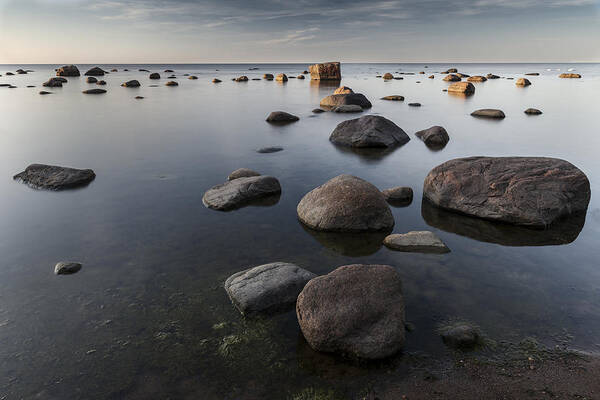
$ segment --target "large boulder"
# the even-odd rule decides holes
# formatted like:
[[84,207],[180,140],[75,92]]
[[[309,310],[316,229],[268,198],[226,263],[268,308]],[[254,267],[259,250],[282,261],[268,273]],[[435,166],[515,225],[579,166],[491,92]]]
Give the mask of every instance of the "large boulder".
[[381,147],[394,147],[403,145],[410,140],[409,136],[399,127],[396,124],[382,116],[368,115],[359,118],[340,122],[330,136],[329,140],[334,143],[340,145],[358,148]]
[[416,132],[415,135],[419,138],[429,147],[435,149],[440,149],[446,146],[449,141],[449,136],[447,132],[443,127],[439,126],[432,126],[430,128]]
[[308,282],[298,297],[296,311],[299,324],[303,334],[310,346],[316,351],[335,353],[352,358],[371,359],[381,359],[394,355],[403,347],[405,340],[405,309],[400,276],[393,267],[386,265],[366,265],[355,264],[340,267],[326,275],[317,277]]
[[371,108],[372,106],[371,102],[362,94],[358,93],[349,93],[345,94],[336,94],[330,95],[321,100],[320,105],[321,107],[325,107],[334,108],[343,105],[357,105],[363,108]]
[[455,82],[448,87],[447,92],[450,93],[467,95],[471,95],[475,93],[475,87],[472,83],[468,82]]
[[375,186],[366,181],[351,175],[339,175],[309,192],[302,198],[297,207],[297,212],[299,220],[310,228],[320,231],[341,232],[359,232],[391,230],[394,225],[394,219],[390,209],[383,195]]
[[276,123],[287,123],[294,122],[299,120],[299,117],[296,116],[292,114],[282,111],[274,111],[269,114],[269,115],[266,120],[267,122]]
[[65,167],[40,164],[31,164],[22,172],[14,176],[13,179],[20,181],[30,186],[38,189],[57,190],[69,189],[87,185],[95,179],[95,173],[90,169],[77,169]]
[[104,76],[105,72],[105,71],[98,67],[93,67],[85,73],[85,76]]
[[439,207],[471,216],[519,225],[543,228],[562,218],[573,214],[586,213],[591,194],[589,181],[583,172],[568,162],[560,159],[540,157],[470,157],[451,160],[434,168],[425,179],[423,193],[425,199]]
[[310,75],[312,80],[341,80],[341,69],[340,62],[329,62],[309,66]]
[[67,65],[57,69],[56,74],[58,76],[76,77],[80,76],[80,72],[76,66],[72,65]]
[[222,211],[227,211],[242,207],[253,203],[266,197],[276,196],[281,193],[281,187],[278,180],[272,176],[260,176],[246,177],[238,178],[216,186],[208,190],[204,195],[202,200],[204,205],[209,208]]
[[249,315],[261,313],[272,313],[285,310],[294,306],[298,296],[308,281],[317,276],[316,275],[293,264],[281,262],[276,262],[258,266],[234,274],[225,281],[224,287],[233,304],[244,315]]

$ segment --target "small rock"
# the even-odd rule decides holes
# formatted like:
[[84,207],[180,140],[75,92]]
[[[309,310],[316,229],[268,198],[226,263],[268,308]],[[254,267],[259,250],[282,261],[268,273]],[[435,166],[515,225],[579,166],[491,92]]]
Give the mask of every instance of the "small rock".
[[144,99],[144,97],[142,96],[137,96],[134,98],[139,100],[140,99]]
[[528,79],[524,78],[519,78],[516,82],[515,84],[518,86],[527,86],[531,85],[531,83]]
[[45,87],[62,87],[63,82],[60,79],[56,78],[50,78],[48,81],[43,83],[42,85]]
[[237,78],[235,78],[236,83],[237,82],[247,82],[249,80],[247,76],[241,76]]
[[336,89],[333,94],[351,94],[355,92],[349,87],[347,86],[341,86]]
[[505,118],[505,115],[503,111],[498,109],[481,109],[475,111],[471,113],[471,116],[486,118],[490,118],[501,119]]
[[81,263],[71,262],[60,262],[55,265],[54,272],[57,275],[64,275],[73,274],[77,272],[82,269],[82,265]]
[[490,73],[486,75],[487,79],[499,79],[500,77],[496,75]]
[[276,123],[287,123],[294,122],[299,120],[299,117],[283,111],[274,111],[269,114],[269,115],[266,120],[267,122]]
[[396,101],[404,101],[404,96],[398,95],[390,95],[388,96],[382,97],[381,100]]
[[387,73],[383,75],[383,79],[386,80],[390,80],[394,79],[394,77],[391,73]]
[[428,147],[436,149],[440,149],[446,146],[449,141],[449,136],[447,132],[443,127],[439,126],[432,126],[430,128],[416,132],[415,135],[422,140]]
[[268,80],[272,80],[274,79],[274,75],[273,74],[265,73],[267,74],[263,74],[263,79]]
[[540,74],[536,72],[532,73],[525,73],[525,75],[530,76],[539,76]]
[[450,93],[466,95],[471,95],[475,93],[475,87],[472,83],[468,82],[457,82],[450,85],[447,90],[449,94]]
[[276,76],[275,80],[280,82],[284,82],[288,81],[288,78],[286,74],[282,73]]
[[167,86],[178,86],[178,83],[174,81],[169,81],[164,85]]
[[227,179],[229,181],[236,179],[245,177],[260,176],[261,174],[257,172],[250,169],[244,168],[240,168],[230,173]]
[[313,113],[317,114],[326,112],[326,111],[320,108],[316,108],[312,110],[312,114]]
[[199,77],[195,76],[192,75],[187,78],[190,80],[197,80],[198,78]]
[[563,73],[559,75],[559,78],[561,78],[574,79],[572,78],[578,79],[582,77],[580,74],[574,73]]
[[97,67],[94,67],[86,72],[85,75],[86,76],[104,76],[105,72],[101,68]]
[[295,78],[300,79],[305,79],[305,76],[303,75],[299,75]]
[[381,192],[387,202],[392,205],[398,207],[402,207],[407,206],[411,204],[413,199],[413,190],[409,187],[393,187],[395,188],[386,189]]
[[100,81],[96,82],[96,85],[100,85],[102,86],[107,84],[106,81],[102,80],[98,80]]
[[223,81],[219,80],[221,79],[215,78],[211,81],[214,83],[220,83]]
[[159,73],[152,73],[149,75],[149,79],[156,80],[160,79],[161,77]]
[[481,342],[481,335],[478,328],[467,323],[461,322],[457,322],[441,328],[439,330],[441,337],[445,344],[451,347],[461,349],[474,347]]
[[528,108],[523,112],[529,115],[538,115],[542,114],[542,111],[539,110],[534,108]]
[[483,76],[472,76],[467,79],[468,82],[483,82],[487,81],[487,78]]
[[86,80],[87,83],[90,84],[97,83],[98,81],[95,77],[91,76],[89,76]]
[[269,153],[273,153],[283,151],[283,148],[281,147],[274,146],[270,147],[264,147],[257,150],[255,150],[259,153],[263,153],[264,154]]
[[56,74],[57,76],[61,76],[76,77],[80,76],[80,72],[76,66],[72,65],[67,65],[57,69]]
[[436,77],[433,75],[428,76],[429,79],[433,79]]
[[139,82],[140,81],[135,80],[131,80],[122,84],[121,86],[126,87],[139,87],[141,86]]
[[383,242],[385,246],[393,250],[408,252],[431,253],[447,253],[450,251],[446,245],[432,232],[428,231],[413,231],[405,234],[393,234],[386,237]]
[[167,69],[163,71],[166,73],[173,73],[174,71],[170,69]]
[[342,105],[333,109],[332,111],[336,113],[358,113],[363,111],[362,107],[361,107],[357,105]]
[[421,103],[415,102],[413,103],[409,103],[408,106],[415,107],[420,107],[421,105]]
[[85,90],[81,93],[88,94],[103,94],[107,92],[107,91],[103,89],[95,88],[96,89],[91,89]]
[[448,81],[453,82],[461,81],[461,79],[458,75],[452,74],[450,74],[443,78],[444,81]]

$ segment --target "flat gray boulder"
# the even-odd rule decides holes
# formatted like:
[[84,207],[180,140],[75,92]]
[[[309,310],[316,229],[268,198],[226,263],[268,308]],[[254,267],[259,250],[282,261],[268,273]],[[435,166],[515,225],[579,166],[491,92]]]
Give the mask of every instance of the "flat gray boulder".
[[386,237],[383,242],[385,246],[393,250],[408,252],[431,253],[446,253],[450,252],[449,248],[432,232],[428,231],[412,231],[405,234],[393,234]]
[[405,342],[405,308],[400,277],[393,267],[386,265],[356,265],[343,266],[326,275],[317,277],[308,282],[298,297],[296,305],[296,312],[301,331],[309,344],[315,351],[335,353],[352,358],[373,359],[382,359],[393,355],[401,349]]
[[344,94],[336,94],[330,95],[322,99],[319,106],[324,107],[333,108],[344,105],[357,105],[363,108],[371,108],[372,106],[371,102],[362,94],[358,93],[348,93]]
[[302,198],[297,207],[297,212],[299,220],[310,228],[319,231],[346,232],[358,232],[391,230],[394,225],[394,219],[389,207],[380,191],[371,183],[351,175],[339,175],[309,192]]
[[87,185],[95,179],[95,173],[90,169],[77,169],[65,167],[40,164],[31,164],[22,172],[12,178],[27,184],[32,187],[39,189],[56,190],[61,190],[74,188]]
[[73,274],[77,272],[82,269],[82,265],[81,263],[71,262],[60,262],[55,265],[54,273],[57,275],[64,275]]
[[283,311],[294,306],[298,296],[308,281],[317,276],[316,275],[293,264],[282,262],[274,262],[245,270],[234,274],[227,279],[224,286],[229,297],[237,309],[244,315],[248,315],[260,313],[271,313]]
[[476,217],[518,225],[544,228],[561,218],[586,212],[591,195],[589,180],[583,172],[567,161],[555,158],[537,157],[470,157],[451,160],[440,165],[431,170],[425,180],[423,192],[424,198],[436,206],[449,210]]
[[282,191],[278,180],[271,176],[262,176],[244,177],[235,179],[213,187],[206,192],[203,197],[203,203],[206,207],[217,210],[227,211],[242,207],[269,196],[279,195]]
[[425,143],[427,147],[435,149],[440,149],[446,146],[449,141],[449,136],[447,132],[443,127],[439,126],[432,126],[430,128],[416,132],[415,135]]
[[240,168],[230,173],[228,177],[228,181],[230,181],[236,179],[245,177],[260,176],[261,174],[257,172],[247,168]]
[[399,127],[396,124],[382,116],[371,115],[367,115],[360,118],[344,121],[337,125],[337,126],[330,136],[329,140],[335,144],[345,146],[357,148],[384,148],[400,146],[405,144],[410,140],[409,136]]

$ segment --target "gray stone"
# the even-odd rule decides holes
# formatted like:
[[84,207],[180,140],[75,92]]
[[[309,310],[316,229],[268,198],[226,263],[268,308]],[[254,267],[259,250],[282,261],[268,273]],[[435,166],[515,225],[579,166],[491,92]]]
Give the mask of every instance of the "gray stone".
[[318,108],[314,109],[313,108],[312,113],[313,113],[317,114],[325,112],[325,110]]
[[57,78],[50,78],[48,81],[43,83],[42,85],[45,87],[62,87],[63,81]]
[[359,148],[379,147],[380,148],[394,147],[403,145],[410,140],[409,136],[399,127],[391,121],[382,116],[368,115],[359,118],[340,122],[330,136],[329,140],[333,143],[344,146]]
[[283,111],[274,111],[269,114],[269,115],[266,120],[267,122],[276,123],[287,123],[294,122],[299,120],[299,117]]
[[57,275],[64,275],[73,274],[77,272],[82,269],[82,265],[81,263],[71,262],[60,262],[55,265],[54,272]]
[[97,83],[98,81],[95,77],[91,76],[86,79],[86,82],[90,84]]
[[382,190],[382,194],[388,203],[395,206],[406,206],[411,204],[413,197],[413,190],[409,187],[395,187],[393,188]]
[[140,81],[135,80],[131,80],[122,84],[121,86],[126,87],[137,87],[141,86],[139,82]]
[[423,141],[427,146],[431,148],[438,149],[445,147],[449,140],[449,136],[447,132],[443,127],[439,126],[434,126],[427,129],[416,132],[415,135]]
[[316,351],[335,353],[348,357],[363,359],[382,359],[393,355],[401,349],[405,342],[405,308],[400,277],[393,267],[385,265],[357,265],[341,266],[327,275],[316,277],[308,282],[298,297],[296,305],[296,313],[301,330],[309,345]]
[[107,91],[103,89],[102,89],[94,88],[96,89],[91,89],[85,90],[81,93],[88,94],[102,94],[107,93]]
[[320,105],[321,107],[325,107],[334,108],[343,105],[357,105],[363,108],[371,108],[372,106],[371,102],[362,94],[358,93],[349,93],[345,94],[336,94],[330,95],[321,100]]
[[530,115],[541,115],[542,113],[543,112],[539,110],[534,108],[529,108],[525,110],[524,113]]
[[482,338],[478,328],[467,323],[461,322],[454,322],[456,323],[451,323],[447,326],[441,327],[439,331],[443,341],[447,345],[451,347],[461,349],[472,348],[481,342]]
[[518,225],[545,228],[556,221],[565,217],[586,212],[591,195],[589,180],[583,172],[569,162],[560,159],[541,157],[470,157],[451,160],[440,165],[430,171],[424,182],[423,197],[434,205],[449,210],[476,217]]
[[208,190],[204,195],[202,200],[204,205],[209,208],[222,211],[228,211],[248,205],[258,200],[271,196],[279,195],[282,191],[278,180],[271,176],[260,176],[246,177],[238,178],[216,186]]
[[309,192],[302,198],[297,207],[297,212],[299,220],[308,227],[318,231],[343,232],[362,232],[391,230],[394,225],[394,219],[389,207],[380,191],[373,185],[366,181],[350,175],[339,175]]
[[471,113],[471,116],[477,117],[488,118],[501,119],[505,118],[505,115],[503,111],[498,109],[480,109]]
[[240,168],[230,173],[227,179],[230,181],[236,179],[245,177],[260,176],[261,174],[257,172],[247,168]]
[[363,112],[363,108],[357,105],[342,105],[333,109],[332,111],[336,113],[356,113]]
[[428,231],[412,231],[405,234],[393,234],[386,237],[383,242],[385,246],[393,250],[408,252],[431,253],[447,253],[450,251],[446,245],[432,232]]
[[256,151],[263,154],[272,153],[283,151],[283,148],[281,147],[276,146],[273,146],[269,147],[264,147],[257,150]]
[[85,76],[104,76],[105,72],[101,68],[97,67],[93,67],[92,69],[88,70],[85,74]]
[[152,73],[149,75],[149,79],[156,80],[161,78],[160,74],[158,73]]
[[281,262],[274,262],[245,270],[234,274],[227,279],[224,286],[230,299],[237,309],[244,315],[271,313],[283,311],[294,306],[298,296],[308,281],[317,276],[316,275],[293,264]]
[[76,66],[72,65],[67,65],[57,69],[56,75],[59,76],[77,77],[80,76],[80,72]]
[[40,189],[57,190],[69,189],[89,184],[95,177],[95,173],[90,169],[80,169],[40,164],[31,164],[22,172],[12,178],[27,184],[32,187]]

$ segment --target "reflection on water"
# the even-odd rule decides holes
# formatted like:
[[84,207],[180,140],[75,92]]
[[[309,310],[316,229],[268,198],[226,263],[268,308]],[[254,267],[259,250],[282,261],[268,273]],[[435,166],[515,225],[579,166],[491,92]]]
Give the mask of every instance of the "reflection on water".
[[354,257],[358,257],[367,256],[376,253],[382,247],[384,238],[391,233],[391,231],[377,232],[352,233],[332,232],[326,232],[314,230],[306,226],[300,222],[298,222],[304,229],[308,233],[322,245],[331,250],[342,255]]
[[390,155],[401,146],[395,147],[385,147],[363,148],[352,147],[340,145],[332,144],[338,152],[351,155],[358,156],[362,162],[369,163],[376,163],[380,161],[386,157]]
[[545,229],[534,229],[480,219],[448,211],[435,206],[425,199],[423,199],[421,207],[422,216],[426,223],[432,227],[484,242],[500,244],[506,246],[533,246],[562,245],[571,243],[577,238],[585,223],[585,214],[572,215],[553,224]]

